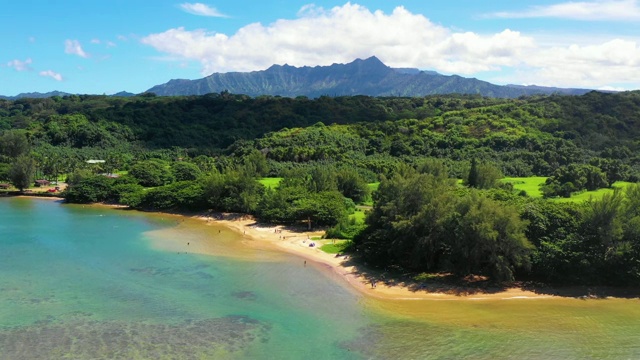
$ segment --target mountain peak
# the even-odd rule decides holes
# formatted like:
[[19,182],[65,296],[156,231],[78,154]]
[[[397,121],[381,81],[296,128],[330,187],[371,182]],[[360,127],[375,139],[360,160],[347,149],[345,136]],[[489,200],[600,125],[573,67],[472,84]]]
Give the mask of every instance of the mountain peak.
[[380,64],[386,66],[380,59],[375,56],[372,56],[363,60],[357,59],[356,61],[360,60],[360,61],[371,64]]
[[390,68],[386,65],[380,60],[375,56],[371,56],[371,57],[364,59],[357,59],[347,65],[357,64],[358,65],[366,67],[370,69],[382,68],[386,69]]
[[543,88],[517,88],[497,85],[475,79],[441,75],[435,72],[427,72],[409,68],[394,69],[386,65],[375,55],[364,59],[358,59],[346,64],[333,64],[329,66],[299,67],[288,65],[273,65],[266,70],[247,72],[216,73],[202,79],[175,81],[156,86],[147,91],[163,96],[184,95],[201,95],[225,91],[252,96],[271,95],[294,97],[298,96],[317,97],[326,95],[339,96],[365,95],[370,96],[421,96],[452,93],[475,94],[492,97],[515,97],[526,95],[559,92],[567,94],[581,94],[586,92],[578,89],[550,90]]

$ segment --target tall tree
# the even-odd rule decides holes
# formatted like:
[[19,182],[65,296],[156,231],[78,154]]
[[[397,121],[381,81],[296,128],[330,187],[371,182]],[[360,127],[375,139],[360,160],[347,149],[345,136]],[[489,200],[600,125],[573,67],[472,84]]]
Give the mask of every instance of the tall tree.
[[369,197],[371,192],[366,182],[355,169],[345,167],[338,170],[336,177],[338,190],[346,197],[351,199],[357,203],[364,201]]
[[474,157],[471,162],[471,164],[468,176],[466,181],[466,185],[470,187],[477,187],[479,179],[479,175],[478,164],[476,158]]
[[30,157],[26,155],[19,155],[13,163],[9,171],[9,178],[12,184],[21,191],[28,187],[34,181],[34,177],[36,168],[36,164],[34,160]]
[[454,266],[453,270],[462,274],[481,273],[490,275],[497,280],[513,280],[515,268],[530,266],[529,254],[533,248],[525,236],[526,222],[521,220],[516,209],[473,192],[470,196],[465,197],[457,204],[456,213],[449,226],[451,255],[449,260]]
[[25,153],[29,150],[29,144],[24,132],[16,130],[12,131],[7,131],[3,133],[0,137],[0,154],[4,155],[10,158],[14,159],[21,155]]
[[308,187],[311,192],[319,193],[325,191],[333,191],[337,189],[337,183],[336,179],[335,170],[333,167],[323,166],[315,166],[310,173],[310,177],[308,181]]

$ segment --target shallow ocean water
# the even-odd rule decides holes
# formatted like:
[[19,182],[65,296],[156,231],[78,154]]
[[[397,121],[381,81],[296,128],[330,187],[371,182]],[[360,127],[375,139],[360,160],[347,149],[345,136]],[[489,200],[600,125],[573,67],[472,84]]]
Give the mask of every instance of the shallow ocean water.
[[[357,293],[331,272],[311,265],[304,267],[302,258],[244,245],[242,235],[204,222],[167,215],[150,214],[93,206],[67,205],[48,200],[20,198],[0,199],[0,359],[245,359],[350,359],[547,358],[640,358],[640,302],[636,300],[521,299],[505,300],[404,301],[374,300]],[[204,242],[216,255],[203,255],[191,252]]]

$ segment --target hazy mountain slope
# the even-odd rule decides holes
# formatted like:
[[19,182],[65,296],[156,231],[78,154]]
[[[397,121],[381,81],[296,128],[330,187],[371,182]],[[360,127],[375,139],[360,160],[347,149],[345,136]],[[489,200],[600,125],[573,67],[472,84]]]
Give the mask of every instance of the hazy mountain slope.
[[277,95],[291,97],[299,96],[318,97],[324,95],[333,96],[356,95],[383,96],[418,96],[453,93],[468,94],[478,94],[483,96],[509,98],[525,95],[558,93],[578,95],[591,91],[584,89],[565,89],[534,86],[500,86],[473,78],[466,78],[455,75],[447,76],[430,71],[426,72],[415,69],[394,69],[385,65],[374,56],[365,60],[358,59],[348,64],[334,64],[330,66],[300,67],[285,65],[274,65],[264,71],[216,73],[202,79],[192,80],[180,79],[152,87],[149,91],[161,96],[182,95],[200,95],[225,91],[253,96],[268,95]]

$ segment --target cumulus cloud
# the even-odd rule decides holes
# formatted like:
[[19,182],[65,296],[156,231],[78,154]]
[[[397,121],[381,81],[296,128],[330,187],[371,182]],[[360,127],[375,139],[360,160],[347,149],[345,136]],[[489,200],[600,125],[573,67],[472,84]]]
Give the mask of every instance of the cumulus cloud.
[[92,44],[100,44],[101,42],[101,40],[96,38],[93,39],[89,42]]
[[640,57],[637,44],[628,40],[614,39],[577,45],[565,44],[542,44],[533,37],[510,29],[491,34],[458,31],[433,23],[422,14],[414,14],[401,6],[388,13],[370,10],[357,4],[348,3],[331,9],[309,5],[302,8],[295,19],[280,19],[268,25],[257,23],[247,25],[230,35],[202,30],[188,30],[182,27],[171,29],[161,33],[151,34],[141,39],[142,43],[153,47],[175,61],[191,60],[200,62],[205,76],[215,72],[260,70],[274,64],[288,64],[296,66],[344,63],[374,55],[390,66],[430,69],[445,73],[472,75],[502,71],[516,75],[505,82],[558,86],[578,86],[601,87],[613,84],[640,82],[640,73],[636,70]]
[[587,45],[572,45],[561,47],[540,48],[537,52],[529,54],[525,64],[530,67],[530,71],[520,74],[517,79],[525,83],[544,83],[556,86],[571,87],[606,88],[616,84],[640,84],[640,75],[636,69],[640,66],[640,46],[634,41],[618,39],[614,39],[606,42]]
[[180,5],[181,9],[188,13],[201,16],[216,17],[226,17],[228,16],[220,12],[215,8],[214,8],[202,3],[184,3]]
[[33,69],[29,65],[32,64],[32,59],[30,58],[25,59],[27,60],[21,61],[17,59],[12,60],[7,63],[7,66],[13,68],[17,71],[29,71]]
[[297,65],[326,65],[336,62],[347,62],[359,57],[379,56],[383,61],[395,66],[418,66],[424,68],[435,68],[442,71],[467,74],[479,71],[494,69],[501,65],[512,64],[513,55],[530,46],[532,41],[516,32],[508,30],[487,37],[469,33],[453,33],[448,29],[432,23],[424,16],[410,13],[403,7],[397,7],[390,15],[379,11],[372,12],[360,5],[348,3],[346,5],[328,10],[313,6],[305,6],[297,19],[289,20],[281,19],[267,26],[257,23],[247,25],[232,36],[200,30],[189,31],[182,27],[168,30],[162,33],[148,35],[142,39],[143,43],[171,56],[200,61],[203,66],[202,73],[207,75],[212,72],[233,70],[244,71],[260,69],[275,63]]
[[79,41],[77,40],[72,40],[68,39],[66,40],[65,41],[65,53],[79,56],[83,58],[88,58],[89,56],[83,49]]
[[62,81],[63,79],[62,75],[51,70],[45,70],[47,71],[43,71],[39,72],[39,75],[45,77],[49,77],[57,81]]
[[543,6],[533,6],[526,10],[514,12],[500,12],[488,15],[488,17],[509,18],[558,18],[575,20],[598,21],[636,21],[640,20],[640,5],[637,0],[598,0],[594,1],[567,2]]

